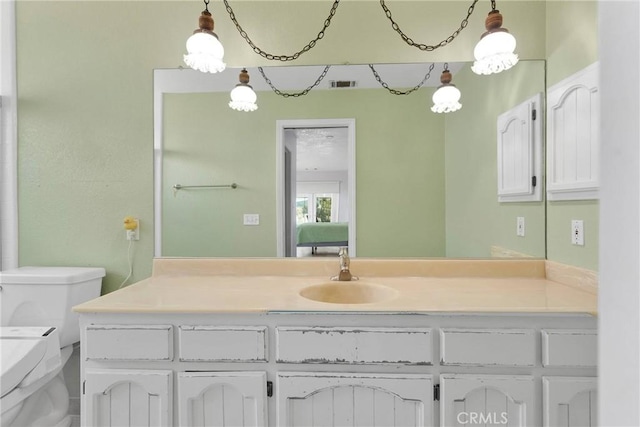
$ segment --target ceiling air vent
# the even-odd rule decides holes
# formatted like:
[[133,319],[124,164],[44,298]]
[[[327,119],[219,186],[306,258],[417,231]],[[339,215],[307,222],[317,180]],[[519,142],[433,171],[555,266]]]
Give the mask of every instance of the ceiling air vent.
[[338,80],[333,80],[329,82],[330,86],[330,88],[351,88],[356,87],[356,81]]

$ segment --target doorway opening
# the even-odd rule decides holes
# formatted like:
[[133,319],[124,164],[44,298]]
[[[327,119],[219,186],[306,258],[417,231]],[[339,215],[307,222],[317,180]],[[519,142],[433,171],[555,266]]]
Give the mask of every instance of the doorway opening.
[[337,255],[339,247],[347,247],[351,256],[355,256],[356,249],[355,196],[355,119],[309,119],[305,120],[277,120],[277,163],[276,167],[277,189],[276,193],[277,209],[277,255],[287,257]]

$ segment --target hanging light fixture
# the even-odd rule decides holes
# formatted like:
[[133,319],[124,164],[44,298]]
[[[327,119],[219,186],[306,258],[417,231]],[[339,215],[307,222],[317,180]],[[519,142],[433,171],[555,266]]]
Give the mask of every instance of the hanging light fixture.
[[213,31],[214,27],[214,22],[211,14],[208,9],[209,0],[204,0],[205,5],[205,9],[199,18],[199,28],[195,30],[186,43],[188,54],[184,56],[184,61],[189,67],[202,72],[216,73],[224,70],[226,65],[223,61],[224,49],[217,36]]
[[484,75],[498,73],[508,69],[518,63],[518,55],[513,53],[516,47],[516,40],[514,36],[510,34],[506,28],[502,28],[503,18],[499,11],[495,9],[495,0],[491,1],[492,8],[485,21],[485,27],[487,31],[482,35],[480,40],[475,47],[474,52],[475,61],[472,67],[472,71],[477,74]]
[[432,111],[436,113],[445,113],[454,112],[462,108],[462,106],[459,101],[461,96],[460,90],[455,85],[451,84],[452,76],[448,68],[448,64],[445,62],[443,71],[440,78],[441,84],[433,95],[432,98],[434,104],[431,108]]
[[236,85],[230,94],[231,100],[229,103],[229,107],[235,110],[249,112],[257,110],[258,107],[256,103],[257,96],[252,87],[248,84],[250,79],[247,71],[244,67],[239,74],[239,79],[240,83]]

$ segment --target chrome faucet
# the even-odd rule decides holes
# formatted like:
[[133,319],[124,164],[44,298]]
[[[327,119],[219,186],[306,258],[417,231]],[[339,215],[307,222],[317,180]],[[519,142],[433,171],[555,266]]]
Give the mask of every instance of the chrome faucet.
[[331,281],[347,281],[358,280],[358,277],[352,275],[349,268],[350,264],[350,259],[348,254],[348,250],[345,246],[339,249],[340,267],[340,271],[338,275],[331,277]]

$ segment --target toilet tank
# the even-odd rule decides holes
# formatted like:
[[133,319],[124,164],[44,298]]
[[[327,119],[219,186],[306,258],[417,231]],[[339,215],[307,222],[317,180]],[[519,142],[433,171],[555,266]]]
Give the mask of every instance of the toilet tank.
[[102,278],[106,275],[104,268],[66,267],[22,267],[0,272],[0,280],[1,326],[55,326],[58,330],[62,348],[79,340],[79,321],[78,314],[71,311],[73,306],[100,296]]

